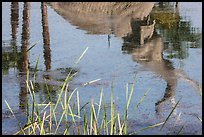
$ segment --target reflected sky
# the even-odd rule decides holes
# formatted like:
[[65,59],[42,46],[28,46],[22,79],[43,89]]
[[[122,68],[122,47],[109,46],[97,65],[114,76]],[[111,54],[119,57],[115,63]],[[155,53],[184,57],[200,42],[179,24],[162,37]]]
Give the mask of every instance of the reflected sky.
[[[80,93],[83,97],[81,105],[92,97],[99,98],[98,90],[103,86],[106,92],[104,94],[108,102],[111,81],[114,80],[115,84],[115,97],[116,103],[119,103],[119,111],[123,111],[125,102],[120,100],[125,99],[125,84],[133,81],[135,74],[137,74],[138,83],[135,88],[133,107],[144,94],[144,93],[155,81],[159,81],[149,94],[146,101],[143,106],[146,110],[139,109],[138,114],[130,113],[130,119],[138,120],[143,118],[143,114],[148,114],[148,120],[154,122],[159,120],[155,116],[155,105],[165,100],[166,104],[159,109],[162,116],[166,116],[172,105],[168,98],[174,97],[173,104],[181,97],[185,98],[181,102],[177,115],[181,112],[185,114],[182,120],[188,124],[189,122],[187,118],[193,110],[201,117],[201,104],[202,100],[196,91],[202,83],[202,79],[200,76],[202,73],[201,60],[202,54],[202,31],[202,20],[198,17],[202,17],[202,9],[199,3],[190,3],[194,6],[191,6],[187,3],[179,3],[178,8],[176,10],[173,3],[164,3],[163,8],[159,7],[157,3],[146,5],[148,10],[141,10],[145,9],[145,5],[135,6],[132,4],[124,6],[118,5],[113,6],[110,10],[104,10],[104,14],[97,16],[97,11],[92,15],[92,11],[79,10],[86,7],[74,5],[71,12],[63,13],[67,10],[62,8],[47,7],[47,11],[48,15],[42,16],[41,3],[31,3],[29,31],[29,44],[26,49],[31,47],[36,41],[40,41],[36,46],[31,49],[27,56],[28,63],[25,68],[29,67],[31,73],[34,69],[38,55],[40,56],[38,71],[38,82],[42,84],[35,85],[40,88],[37,93],[38,101],[42,101],[48,97],[45,91],[44,78],[50,80],[52,91],[56,89],[54,86],[58,87],[58,82],[62,82],[69,69],[87,46],[90,48],[79,65],[75,69],[80,72],[72,81],[73,87],[79,87]],[[23,46],[22,42],[27,42],[22,38],[23,30],[23,3],[19,3],[19,9],[11,10],[11,3],[3,3],[2,8],[3,8],[2,15],[5,15],[2,21],[2,70],[3,90],[2,106],[4,111],[6,108],[4,101],[6,99],[19,97],[20,84],[19,79],[22,70],[16,66],[23,65],[24,60],[20,59]],[[96,84],[85,87],[81,86],[82,84],[97,78],[103,79]],[[167,25],[169,20],[164,20],[166,16],[174,19],[173,25]],[[16,108],[16,104],[21,104],[17,100],[12,103],[12,107]],[[141,16],[133,14],[140,9]],[[104,8],[97,8],[92,5],[93,10],[100,10]],[[79,13],[72,12],[78,9]],[[119,10],[114,13],[114,8]],[[57,95],[53,93],[53,99]],[[163,13],[168,11],[168,15]],[[15,14],[19,11],[19,15]],[[113,14],[118,14],[118,17]],[[143,16],[142,11],[145,13]]]

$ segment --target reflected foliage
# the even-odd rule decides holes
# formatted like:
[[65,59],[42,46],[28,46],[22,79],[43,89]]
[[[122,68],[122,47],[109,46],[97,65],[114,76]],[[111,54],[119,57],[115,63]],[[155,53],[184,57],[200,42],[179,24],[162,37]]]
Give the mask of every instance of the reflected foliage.
[[188,49],[191,48],[198,48],[202,45],[201,42],[202,35],[201,31],[197,28],[192,27],[191,22],[184,17],[180,16],[178,7],[175,7],[173,3],[171,2],[159,2],[155,7],[151,13],[151,17],[156,20],[156,25],[155,27],[158,32],[165,38],[165,43],[164,47],[165,49],[164,51],[168,54],[166,58],[173,58],[184,59],[188,57]]
[[[30,74],[29,78],[33,81],[35,66],[30,65],[29,60],[29,51],[28,50],[30,46],[30,37],[30,17],[30,8],[31,6],[29,2],[22,3],[16,2],[11,2],[11,12],[10,16],[11,30],[11,40],[2,40],[2,70],[4,75],[9,74],[9,69],[16,69],[17,71],[20,84],[19,101],[19,109],[23,110],[24,112],[27,111],[27,96],[28,90],[26,84],[26,79],[27,71],[28,69]],[[49,98],[47,90],[48,87],[52,101],[55,101],[56,92],[62,85],[67,75],[72,68],[69,67],[65,68],[58,68],[54,70],[51,70],[51,56],[50,41],[49,28],[48,19],[47,6],[45,2],[41,2],[41,10],[42,18],[41,22],[42,28],[43,47],[45,71],[41,69],[37,68],[36,80],[34,84],[33,82],[36,92],[41,92],[44,94],[39,94],[39,100],[43,101]],[[19,23],[19,14],[22,14],[22,25],[21,42],[18,46],[17,42]],[[23,4],[23,10],[19,9],[19,5]],[[71,75],[79,70],[73,69]]]

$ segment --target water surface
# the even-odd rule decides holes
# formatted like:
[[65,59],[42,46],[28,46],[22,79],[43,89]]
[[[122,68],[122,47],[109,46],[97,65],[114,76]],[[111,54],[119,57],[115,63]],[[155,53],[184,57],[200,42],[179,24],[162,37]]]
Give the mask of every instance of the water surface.
[[[110,101],[111,83],[114,82],[114,100],[118,110],[123,114],[126,102],[126,84],[128,83],[130,89],[136,76],[136,85],[130,105],[129,114],[129,123],[131,131],[149,126],[164,121],[177,101],[181,98],[179,105],[175,110],[171,118],[162,132],[157,132],[158,128],[142,132],[141,134],[175,134],[183,126],[182,134],[202,134],[202,123],[198,120],[197,116],[202,118],[202,99],[200,90],[202,83],[202,20],[202,3],[189,3],[181,2],[176,9],[173,3],[149,3],[146,5],[138,5],[133,3],[126,7],[121,2],[118,5],[103,3],[76,4],[78,3],[68,4],[52,3],[47,7],[47,11],[41,11],[41,3],[31,3],[27,5],[20,2],[19,6],[14,4],[3,2],[2,6],[2,112],[3,134],[10,134],[17,130],[16,121],[11,115],[5,103],[6,99],[22,123],[26,120],[22,116],[26,109],[25,103],[31,99],[26,92],[26,84],[25,86],[26,72],[29,69],[32,74],[39,55],[39,60],[37,78],[38,91],[36,93],[38,102],[44,101],[48,96],[45,89],[45,79],[49,80],[49,85],[52,89],[53,103],[56,99],[57,89],[71,68],[79,72],[71,81],[70,91],[77,87],[79,92],[80,100],[80,104],[84,104],[94,97],[94,101],[98,102],[101,88],[104,88],[104,97],[108,104]],[[84,57],[76,67],[74,63],[88,46],[89,48]],[[134,111],[137,104],[150,87],[152,88],[136,111]],[[95,83],[87,86],[81,86],[85,83],[96,79],[101,79]],[[37,42],[36,46],[27,52],[26,51]]]

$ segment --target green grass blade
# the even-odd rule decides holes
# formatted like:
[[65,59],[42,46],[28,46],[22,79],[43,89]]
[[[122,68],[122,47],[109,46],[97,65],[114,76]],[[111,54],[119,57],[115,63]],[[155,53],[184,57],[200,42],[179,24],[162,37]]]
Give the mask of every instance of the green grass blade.
[[16,120],[17,120],[18,125],[20,129],[20,131],[22,131],[25,135],[25,133],[22,129],[20,125],[20,122],[19,122],[14,114],[14,113],[7,101],[5,99],[5,102],[7,106]]
[[114,119],[114,101],[113,103],[114,92],[113,88],[114,88],[113,82],[112,80],[111,89],[111,118],[110,131],[110,135],[113,135],[113,131],[114,121],[113,117]]
[[128,83],[126,83],[126,101],[128,101]]
[[131,135],[136,134],[142,131],[144,131],[161,125],[165,122],[161,122],[156,124],[155,124],[141,129],[133,132],[128,135]]
[[183,125],[178,132],[177,134],[178,136],[183,129],[184,127],[184,125]]
[[202,118],[201,118],[196,115],[195,116],[202,124]]
[[177,106],[181,99],[181,97],[179,100],[171,111],[167,118],[166,119],[164,123],[160,129],[160,132],[170,117],[173,112]]
[[44,125],[46,113],[46,112],[45,110],[42,121],[40,125],[41,129],[40,127],[41,131],[40,129],[40,135],[44,135],[45,133]]
[[[90,112],[90,130],[89,134],[92,135],[92,130],[93,126],[92,128],[93,124],[93,119],[92,106],[90,109],[91,114]],[[91,99],[91,101],[92,101],[92,100]],[[92,105],[92,102],[91,103]]]
[[135,111],[137,110],[139,106],[143,101],[146,96],[152,88],[151,86],[145,93],[142,98],[141,98],[139,102],[136,106]]
[[38,41],[32,45],[26,52],[28,52],[29,51],[39,43],[39,41]]
[[99,102],[97,116],[97,120],[99,118],[100,110],[101,110],[101,106],[103,95],[103,88],[102,88],[100,93],[100,97]]
[[78,64],[86,52],[87,52],[88,48],[89,47],[87,47],[78,59],[75,64]]
[[[134,90],[135,84],[136,84],[136,79],[134,81],[132,87],[131,88],[130,94],[128,99],[128,101],[126,105],[126,113],[127,113],[129,107],[130,101],[131,101],[132,95]],[[126,115],[127,115],[127,114]]]
[[76,92],[77,96],[77,105],[78,111],[77,115],[81,116],[80,115],[80,103],[78,91]]
[[36,79],[36,77],[38,65],[40,56],[40,54],[37,59],[36,64],[34,70],[34,82]]
[[[88,122],[86,114],[86,111],[84,109],[84,119],[83,132],[84,130],[83,134],[86,135],[86,132],[88,128]],[[87,133],[88,135],[88,132]]]
[[57,132],[63,118],[65,113],[65,111],[63,111],[63,112],[58,123],[54,133],[56,135]]
[[83,86],[86,86],[96,82],[102,79],[97,79],[95,80],[94,80],[84,83]]
[[93,102],[91,102],[91,106],[92,110],[91,111],[93,119],[93,129],[94,135],[97,135],[97,119],[95,109]]
[[125,134],[129,133],[127,131],[127,124],[128,114],[128,110],[129,106],[132,96],[135,86],[136,82],[136,75],[132,86],[131,89],[130,93],[126,106],[124,118],[124,134]]

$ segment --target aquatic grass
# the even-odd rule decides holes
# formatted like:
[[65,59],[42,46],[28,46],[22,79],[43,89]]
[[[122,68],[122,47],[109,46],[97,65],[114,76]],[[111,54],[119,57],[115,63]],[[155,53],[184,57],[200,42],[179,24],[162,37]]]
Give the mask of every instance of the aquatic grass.
[[139,102],[136,106],[135,111],[137,110],[139,106],[143,101],[144,99],[152,88],[156,81],[155,81],[153,85],[148,89],[142,97]]
[[76,66],[81,60],[87,51],[88,50],[88,46],[83,52],[75,63]]
[[[72,121],[73,127],[77,127],[76,121],[75,118],[81,118],[79,114],[83,109],[84,107],[84,119],[83,132],[80,132],[80,128],[78,131],[78,134],[82,134],[81,133],[89,135],[95,134],[93,135],[103,134],[112,135],[116,134],[120,135],[124,134],[128,134],[127,130],[124,131],[124,127],[127,127],[127,113],[130,102],[134,88],[132,87],[128,100],[126,107],[125,115],[125,121],[122,121],[120,117],[119,112],[116,112],[114,101],[114,91],[113,80],[112,83],[112,87],[110,105],[111,106],[110,110],[111,114],[110,119],[107,118],[108,113],[107,109],[106,104],[102,105],[104,106],[103,117],[101,120],[101,125],[99,121],[99,117],[101,110],[103,95],[103,89],[101,89],[99,103],[97,104],[98,108],[98,110],[96,110],[95,105],[93,99],[91,99],[90,108],[90,117],[89,121],[86,113],[85,109],[85,105],[89,104],[87,103],[83,106],[80,108],[78,91],[76,89],[72,92],[70,94],[67,100],[66,99],[67,95],[65,94],[64,103],[60,95],[61,93],[59,94],[58,99],[62,101],[62,103],[66,104],[60,106],[64,109],[61,115],[54,132],[52,133],[51,128],[52,130],[52,114],[51,113],[56,113],[55,111],[56,109],[51,107],[52,103],[51,102],[47,104],[35,104],[36,103],[34,99],[34,92],[31,90],[29,90],[33,100],[35,102],[33,106],[44,106],[44,107],[41,111],[35,112],[31,112],[35,115],[36,119],[34,121],[34,117],[32,114],[31,121],[29,116],[29,122],[26,127],[25,125],[24,131],[27,130],[29,135],[30,134],[35,134],[39,133],[40,135],[49,134],[58,134],[58,129],[61,124],[65,114],[66,114],[72,118],[71,123]],[[70,102],[71,99],[76,92],[77,98],[77,114],[74,114],[71,107]],[[45,128],[45,123],[48,119],[49,122],[48,127],[49,131],[47,132]],[[46,109],[49,105],[50,108],[50,114],[46,115]],[[66,128],[63,134],[70,134],[69,128]],[[75,134],[75,130],[76,129],[72,128],[72,133]],[[43,113],[42,119],[40,115],[41,114],[42,114]],[[30,85],[27,85],[30,87],[31,83]],[[17,134],[20,133],[19,131]],[[69,114],[68,112],[69,109]]]
[[39,43],[39,41],[38,41],[32,45],[26,52],[28,52],[29,51]]
[[160,132],[162,130],[164,126],[167,122],[173,112],[176,108],[178,104],[182,98],[180,98],[171,111],[168,116],[165,120],[163,124],[160,129]]
[[[58,134],[58,129],[62,122],[65,115],[66,114],[72,118],[71,122],[73,127],[74,128],[65,128],[63,134],[70,134],[70,130],[72,130],[72,134],[76,134],[93,135],[91,134],[97,135],[101,134],[114,135],[131,134],[132,133],[128,133],[128,130],[124,128],[127,127],[127,113],[130,102],[134,88],[132,87],[128,100],[126,107],[125,116],[123,121],[120,117],[120,113],[116,111],[114,101],[114,96],[113,89],[112,90],[110,103],[111,101],[111,109],[110,107],[111,114],[110,119],[107,118],[108,113],[107,109],[106,104],[103,104],[103,108],[105,109],[101,110],[102,103],[103,97],[103,89],[101,90],[100,97],[99,101],[97,105],[98,107],[98,111],[95,107],[95,105],[93,99],[91,99],[90,106],[90,119],[88,119],[87,114],[85,107],[85,105],[87,105],[90,103],[87,103],[83,106],[80,108],[79,100],[80,98],[76,89],[72,92],[70,94],[67,100],[64,98],[60,98],[63,99],[65,104],[63,106],[63,111],[55,129],[53,133],[52,131],[52,123],[52,115],[51,113],[56,113],[51,110],[52,109],[51,104],[53,103],[43,104],[38,104],[38,106],[44,106],[44,108],[39,112],[39,114],[35,113],[36,118],[33,123],[27,126],[23,129],[24,131],[29,129],[30,127],[31,129],[32,130],[27,133],[30,134],[35,134],[39,133],[40,135],[49,134],[54,134],[54,135]],[[82,127],[83,127],[82,132],[79,128],[77,132],[76,130],[75,132],[77,125],[75,117],[81,119],[82,117],[79,115],[81,110],[85,110],[84,111],[83,117],[84,121]],[[76,92],[77,100],[77,105],[78,111],[77,109],[77,114],[74,114],[71,107],[70,102],[71,99]],[[133,133],[138,133],[145,130],[158,126],[159,126],[159,124],[155,124],[157,125],[150,126],[144,129],[138,131]],[[50,114],[46,115],[46,109],[49,105],[50,108]],[[103,111],[103,115],[100,124],[100,120],[99,116],[102,111]],[[40,113],[41,115],[43,111],[44,112],[42,118],[40,118]],[[46,121],[49,121],[49,124],[45,125]],[[46,130],[45,126],[48,126],[48,131]],[[112,86],[113,87],[113,83]]]
[[202,117],[201,119],[198,115],[194,114],[194,115],[202,124]]
[[[162,122],[146,127],[141,129],[133,132],[128,135],[131,135],[136,134],[143,131],[154,128],[160,126],[162,127],[158,130],[161,131],[162,130],[169,119],[173,112],[175,110],[181,99],[181,97],[172,109],[167,117],[164,122]],[[184,127],[184,125],[183,125],[178,132],[177,135],[180,134],[180,133]]]
[[[124,134],[128,134],[127,127],[128,114],[128,110],[131,98],[132,98],[132,95],[135,87],[136,81],[136,77],[135,75],[134,81],[132,85],[129,97],[127,101],[125,112],[124,117],[124,131],[123,129]],[[128,90],[127,92],[128,88],[127,87],[126,89],[126,97],[128,97]],[[128,87],[128,85],[126,86]]]
[[39,61],[40,54],[37,59],[37,60],[34,70],[34,82],[36,79],[37,69]]
[[[61,90],[60,96],[59,96],[56,104],[55,105],[54,110],[52,107],[53,107],[52,103],[48,103],[44,109],[40,112],[38,106],[42,106],[42,104],[36,104],[34,89],[34,87],[32,81],[29,81],[29,70],[27,73],[27,77],[26,82],[28,91],[30,94],[32,100],[32,104],[31,119],[29,115],[27,115],[28,119],[27,119],[29,123],[26,124],[30,126],[28,126],[23,129],[28,129],[28,134],[32,133],[36,133],[35,131],[33,132],[30,131],[30,127],[34,130],[36,130],[36,126],[33,126],[34,120],[34,115],[35,113],[38,119],[37,121],[41,121],[42,124],[41,125],[40,134],[44,134],[45,132],[42,126],[44,125],[45,117],[45,113],[44,113],[43,118],[42,120],[40,117],[41,112],[46,112],[45,109],[49,106],[47,105],[51,105],[50,108],[50,122],[49,121],[50,129],[50,134],[52,129],[51,125],[52,121],[52,117],[51,116],[54,116],[55,122],[57,126],[58,127],[60,124],[64,114],[63,112],[61,116],[58,124],[57,119],[55,113],[58,103],[60,102],[62,108],[64,108],[64,107],[60,98],[64,89],[66,82],[73,77],[76,73],[71,76],[67,77],[66,81],[65,81]],[[35,66],[34,75],[34,80],[35,82],[35,77],[37,70],[38,63],[39,61],[39,56],[38,58]],[[79,62],[85,53],[84,51],[83,53],[77,61],[76,64],[79,63]],[[51,100],[51,98],[48,86],[45,87],[48,89],[48,95]],[[34,44],[28,51],[35,46]],[[68,104],[69,110],[71,110],[69,105]],[[9,107],[11,112],[12,112],[12,109],[8,106]],[[89,50],[88,49],[87,47],[85,51]],[[70,73],[68,75],[72,74],[71,73],[71,70]],[[73,116],[75,115],[71,114],[73,118]],[[58,128],[56,128],[56,132],[57,130]],[[6,104],[8,105],[7,101]],[[51,115],[52,114],[53,112],[53,115]],[[66,105],[66,102],[65,103]],[[79,107],[79,104],[78,105]],[[52,108],[52,111],[51,109]],[[35,111],[37,112],[34,112]]]
[[155,124],[141,129],[140,129],[129,134],[130,135],[136,134],[143,131],[154,128],[163,124],[165,123],[163,122],[162,122]]
[[113,133],[114,119],[114,110],[115,108],[113,100],[114,94],[114,90],[113,86],[114,88],[113,82],[112,80],[111,89],[111,120],[110,131],[110,135],[114,134]]
[[7,101],[5,99],[5,102],[8,108],[14,117],[17,121],[17,123],[20,129],[20,131],[24,133],[25,135],[25,132],[24,132],[22,127],[21,127],[20,123],[16,117],[13,111]]
[[[168,116],[165,122],[158,123],[133,132],[129,133],[128,126],[128,112],[133,93],[135,89],[136,81],[136,75],[134,81],[129,92],[128,85],[126,83],[126,104],[123,116],[116,108],[116,105],[114,101],[114,80],[111,84],[110,101],[110,109],[107,105],[107,101],[104,102],[103,87],[100,91],[99,102],[95,104],[93,98],[88,102],[84,104],[80,104],[80,96],[78,89],[76,88],[72,91],[68,92],[69,82],[72,77],[78,73],[71,74],[71,71],[70,71],[61,88],[58,94],[56,103],[53,104],[48,85],[46,83],[46,89],[48,93],[48,103],[37,103],[35,95],[35,87],[33,83],[29,78],[29,71],[27,74],[27,78],[26,82],[28,91],[30,94],[32,103],[31,108],[31,115],[27,115],[28,119],[27,124],[17,132],[14,134],[25,134],[32,135],[30,134],[39,135],[55,135],[59,134],[68,135],[72,134],[92,135],[129,135],[136,134],[143,131],[157,127],[162,125],[161,130],[171,115]],[[143,102],[144,98],[152,88],[149,88],[139,102],[136,107],[137,108]],[[86,86],[100,80],[101,79],[97,79],[86,83],[81,86]],[[77,65],[82,58],[82,56],[88,50],[86,49],[76,62]],[[37,58],[35,70],[37,70],[37,66],[39,61],[39,57]],[[73,105],[71,104],[74,96],[76,96],[76,99]],[[7,102],[6,103],[12,113],[13,111],[9,106]],[[60,125],[63,129],[63,131],[60,131]],[[61,112],[58,112],[58,108],[62,110]],[[64,122],[65,123],[65,127],[62,126]],[[82,124],[79,120],[83,120]],[[76,104],[76,112],[75,109],[75,102]],[[172,113],[176,106],[175,106],[171,113]],[[36,75],[37,71],[33,74]],[[182,129],[178,130],[181,131]],[[89,109],[86,108],[89,107]]]
[[184,124],[180,129],[177,134],[178,136],[180,134],[184,127]]
[[97,79],[95,80],[94,80],[84,83],[83,86],[86,86],[94,83],[102,79]]

